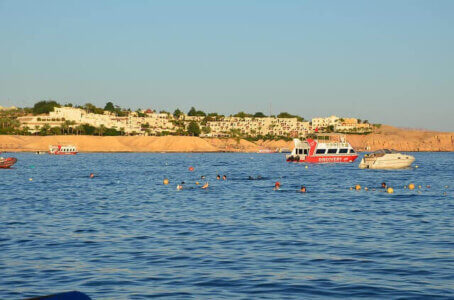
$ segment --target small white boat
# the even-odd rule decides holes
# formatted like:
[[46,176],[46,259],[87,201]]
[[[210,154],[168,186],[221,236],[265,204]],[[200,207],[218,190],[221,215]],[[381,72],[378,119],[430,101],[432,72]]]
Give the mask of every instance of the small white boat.
[[382,149],[365,155],[359,164],[359,168],[364,169],[397,169],[406,168],[411,166],[415,159],[413,156],[405,154],[400,153],[394,150]]
[[76,146],[72,145],[50,145],[49,148],[49,154],[56,155],[74,155],[78,153]]

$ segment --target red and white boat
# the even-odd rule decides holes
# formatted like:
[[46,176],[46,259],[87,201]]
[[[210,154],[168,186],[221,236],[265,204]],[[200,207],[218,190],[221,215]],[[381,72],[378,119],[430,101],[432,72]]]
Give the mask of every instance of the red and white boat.
[[0,157],[0,168],[9,168],[17,162],[17,159],[13,157],[9,157],[7,158]]
[[314,139],[308,137],[304,142],[298,139],[294,139],[295,146],[291,154],[286,156],[287,162],[327,163],[350,163],[356,160],[358,155],[351,145],[346,141],[345,136],[335,135],[331,135],[329,136],[318,136]]
[[74,155],[78,153],[76,146],[70,145],[50,145],[49,148],[49,154],[56,155]]

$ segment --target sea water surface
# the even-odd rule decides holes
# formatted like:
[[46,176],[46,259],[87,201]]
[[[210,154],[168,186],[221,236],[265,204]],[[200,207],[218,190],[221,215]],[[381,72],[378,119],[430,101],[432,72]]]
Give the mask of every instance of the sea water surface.
[[[454,298],[454,153],[415,153],[417,168],[390,171],[358,169],[359,160],[352,164],[307,165],[286,162],[283,154],[79,154],[75,156],[55,156],[21,153],[13,155],[19,159],[13,170],[0,170],[0,299],[17,299],[71,290],[84,292],[94,299],[142,299],[154,297],[168,297],[174,299],[241,299],[364,298],[388,299],[403,298]],[[383,180],[394,189],[394,194],[388,194],[379,187]],[[403,188],[411,182],[422,187],[412,191]],[[201,190],[196,181],[210,183],[208,190]],[[275,181],[282,183],[281,191],[272,191]],[[176,191],[176,184],[185,181],[184,190]],[[303,183],[309,191],[305,194],[297,192]],[[348,189],[358,183],[364,188],[359,191]],[[216,180],[216,174],[228,176],[226,181]],[[261,176],[261,180],[248,180],[249,176]],[[163,185],[163,178],[171,180],[169,185]]]

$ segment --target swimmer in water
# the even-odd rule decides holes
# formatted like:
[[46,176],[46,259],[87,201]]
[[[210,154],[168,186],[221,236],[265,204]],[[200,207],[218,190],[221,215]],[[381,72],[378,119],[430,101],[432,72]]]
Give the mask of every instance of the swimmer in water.
[[221,176],[220,178],[220,175],[217,175],[216,179],[219,180],[220,180]]
[[385,182],[382,182],[381,185],[382,188],[386,189],[387,186]]
[[227,179],[226,175],[223,175],[222,179],[225,180]]
[[301,194],[302,193],[306,193],[306,188],[303,184],[300,189]]
[[94,174],[92,173],[90,173],[90,178],[94,178]]
[[277,182],[276,181],[275,186],[273,190],[279,190],[280,188],[280,184],[281,183]]
[[203,181],[205,178],[205,176],[202,175],[201,178]]
[[183,188],[184,182],[181,182],[181,184],[177,185],[177,190],[182,190]]
[[248,180],[253,180],[254,179],[251,175],[250,177],[249,175]]
[[202,189],[207,189],[209,186],[208,182],[206,182],[202,187]]

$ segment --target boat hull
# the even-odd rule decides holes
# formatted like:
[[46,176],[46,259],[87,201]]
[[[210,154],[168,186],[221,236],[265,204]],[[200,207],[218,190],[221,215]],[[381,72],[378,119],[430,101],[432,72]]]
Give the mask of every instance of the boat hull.
[[0,168],[6,169],[9,168],[14,165],[17,161],[17,159],[13,157],[8,157],[10,158],[5,158],[0,160]]
[[368,160],[363,158],[359,164],[359,168],[364,169],[402,169],[411,167],[411,166],[415,159],[414,157],[411,157],[407,159],[394,160],[396,159],[390,160],[384,159]]
[[303,159],[295,160],[287,159],[288,162],[313,163],[351,163],[355,161],[357,159],[358,155],[347,155],[343,156],[337,155],[333,155],[331,156],[307,156]]
[[79,152],[62,152],[56,151],[58,152],[49,152],[49,154],[54,155],[75,155]]

